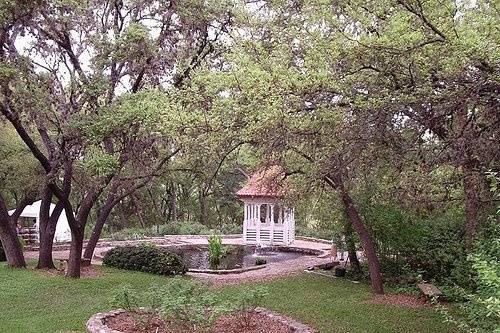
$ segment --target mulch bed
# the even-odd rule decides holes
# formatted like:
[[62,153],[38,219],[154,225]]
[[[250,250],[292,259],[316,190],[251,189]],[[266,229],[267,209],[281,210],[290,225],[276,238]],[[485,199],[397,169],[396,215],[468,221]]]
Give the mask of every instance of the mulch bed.
[[[251,311],[227,315],[221,317],[215,322],[210,331],[212,333],[292,333],[293,331],[286,325],[262,314]],[[125,312],[106,320],[106,325],[110,328],[126,333],[198,333],[202,330],[194,330],[194,328],[187,325],[181,325],[166,321],[156,316],[147,315],[147,314]]]
[[365,301],[365,303],[374,304],[387,304],[391,305],[402,306],[410,308],[421,308],[429,305],[425,299],[410,295],[406,294],[385,294],[383,295],[374,295],[372,299]]

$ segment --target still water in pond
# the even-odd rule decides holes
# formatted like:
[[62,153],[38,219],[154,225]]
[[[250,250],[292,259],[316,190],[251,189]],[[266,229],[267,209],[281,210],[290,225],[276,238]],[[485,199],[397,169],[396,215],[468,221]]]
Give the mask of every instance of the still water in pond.
[[[218,269],[233,269],[245,267],[254,266],[257,258],[261,258],[267,261],[267,263],[279,262],[294,259],[304,255],[296,252],[283,252],[279,251],[275,248],[258,248],[251,246],[230,246],[230,252],[222,260]],[[181,256],[181,257],[189,269],[210,269],[208,251],[207,247],[189,247],[181,249],[177,249],[171,250]]]

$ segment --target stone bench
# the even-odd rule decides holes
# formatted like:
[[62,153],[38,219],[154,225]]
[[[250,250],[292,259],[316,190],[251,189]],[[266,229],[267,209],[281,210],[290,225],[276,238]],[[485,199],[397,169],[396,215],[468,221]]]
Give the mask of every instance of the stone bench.
[[442,296],[442,294],[441,290],[432,284],[428,283],[419,283],[421,284],[417,284],[417,285],[420,290],[422,294],[430,298]]

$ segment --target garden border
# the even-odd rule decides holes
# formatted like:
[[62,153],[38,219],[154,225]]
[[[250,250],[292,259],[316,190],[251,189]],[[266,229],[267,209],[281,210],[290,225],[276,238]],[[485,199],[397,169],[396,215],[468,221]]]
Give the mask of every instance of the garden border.
[[[98,313],[90,317],[86,324],[87,332],[92,333],[123,333],[123,332],[112,329],[108,327],[105,323],[106,319],[114,317],[127,311],[122,309],[118,309],[108,312],[102,313]],[[257,308],[252,311],[262,314],[287,326],[295,333],[316,333],[317,331],[310,327],[289,317],[285,316],[264,308]]]

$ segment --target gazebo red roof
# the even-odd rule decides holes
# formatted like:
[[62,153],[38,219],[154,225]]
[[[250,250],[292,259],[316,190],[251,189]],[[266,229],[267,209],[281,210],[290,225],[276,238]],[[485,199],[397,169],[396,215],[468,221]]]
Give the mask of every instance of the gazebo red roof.
[[240,190],[236,192],[237,197],[241,198],[262,197],[271,197],[278,198],[283,196],[286,185],[284,179],[285,174],[283,169],[279,166],[272,166],[263,168],[254,173],[247,182]]

